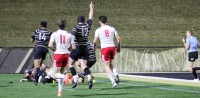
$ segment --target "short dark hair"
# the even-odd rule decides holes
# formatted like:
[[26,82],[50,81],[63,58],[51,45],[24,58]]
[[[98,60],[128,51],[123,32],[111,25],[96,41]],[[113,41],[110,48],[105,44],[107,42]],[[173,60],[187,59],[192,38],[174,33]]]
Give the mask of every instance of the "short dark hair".
[[100,21],[105,24],[107,21],[107,17],[105,16],[100,16],[99,18],[99,22]]
[[66,24],[67,24],[65,19],[61,19],[60,21],[59,19],[58,25],[61,30],[64,30],[66,26]]
[[85,17],[84,16],[80,16],[77,18],[77,22],[80,23],[80,22],[83,23],[85,22]]
[[47,22],[45,21],[41,21],[40,23],[41,27],[45,27],[46,29],[47,25]]

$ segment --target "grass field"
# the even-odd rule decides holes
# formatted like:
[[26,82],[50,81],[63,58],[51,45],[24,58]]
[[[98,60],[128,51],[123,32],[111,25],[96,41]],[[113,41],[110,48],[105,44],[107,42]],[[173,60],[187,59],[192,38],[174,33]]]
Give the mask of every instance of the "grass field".
[[[65,85],[63,89],[63,98],[199,98],[200,96],[200,89],[199,87],[187,86],[181,86],[169,84],[153,83],[148,82],[134,81],[130,79],[121,79],[120,83],[116,89],[112,89],[110,83],[107,78],[99,77],[95,78],[96,82],[94,84],[93,89],[89,90],[86,83],[78,85],[76,89],[71,89],[71,85]],[[28,83],[20,83],[19,81],[21,77],[22,79],[22,75],[18,74],[0,74],[0,98],[56,98],[57,86],[57,84],[40,84],[37,86],[30,82]],[[9,82],[13,82],[12,84]]]
[[[115,27],[121,36],[123,46],[173,46],[182,45],[181,38],[186,34],[182,32],[184,32],[188,29],[192,28],[196,31],[195,35],[200,39],[200,25],[199,21],[200,19],[199,6],[200,0],[94,0],[95,7],[94,14],[94,19],[92,29],[90,33],[90,39],[93,39],[95,29],[98,28],[98,17],[101,15],[108,15],[109,24]],[[57,30],[56,22],[62,17],[67,19],[68,23],[68,31],[71,31],[73,27],[76,23],[77,16],[82,15],[88,17],[89,7],[88,9],[89,0],[0,0],[0,47],[8,46],[29,47],[35,45],[28,43],[32,32],[39,27],[39,23],[42,19],[48,21],[48,29],[52,31]]]

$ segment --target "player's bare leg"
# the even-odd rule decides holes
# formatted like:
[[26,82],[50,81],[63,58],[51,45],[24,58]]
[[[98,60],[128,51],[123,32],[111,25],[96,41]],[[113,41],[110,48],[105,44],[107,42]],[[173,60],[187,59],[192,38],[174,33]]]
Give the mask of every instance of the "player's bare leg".
[[80,60],[79,60],[75,62],[76,70],[78,73],[78,77],[81,78],[82,78],[82,83],[84,83],[84,78],[85,78],[83,74],[82,73],[82,69]]
[[86,64],[87,64],[87,60],[80,59],[82,70],[83,68],[83,74],[86,75],[87,75],[88,81],[88,85],[89,89],[91,89],[93,85],[93,82],[90,70],[89,69]]
[[120,81],[119,76],[117,72],[117,70],[113,64],[112,65],[112,61],[111,60],[110,67],[113,72],[113,74],[115,78],[115,82],[118,84]]
[[195,62],[191,62],[189,61],[188,63],[189,67],[189,71],[192,72],[193,64]]
[[73,77],[74,82],[72,88],[75,88],[77,86],[78,82],[78,75],[76,73],[76,69],[74,67],[75,61],[69,57],[69,69]]
[[63,72],[64,72],[64,68],[62,67],[63,68],[59,67],[53,67],[53,71],[52,78],[56,79],[58,82],[58,90],[57,95],[58,97],[62,96],[62,89],[64,82],[64,75],[60,73]]
[[115,88],[117,85],[113,76],[113,73],[110,67],[110,62],[103,62],[105,70],[106,71],[109,78],[113,86],[112,88]]
[[35,76],[35,82],[34,82],[36,86],[38,83],[39,75],[41,71],[40,72],[40,67],[42,60],[43,59],[35,59],[34,62],[34,66],[36,71]]

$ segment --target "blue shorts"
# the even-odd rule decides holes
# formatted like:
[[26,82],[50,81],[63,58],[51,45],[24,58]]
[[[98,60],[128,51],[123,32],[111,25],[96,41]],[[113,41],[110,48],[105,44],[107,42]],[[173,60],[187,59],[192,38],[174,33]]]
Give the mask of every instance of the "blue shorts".
[[40,59],[44,60],[45,59],[48,52],[48,49],[44,47],[42,47],[36,46],[34,49],[34,59]]
[[87,60],[88,56],[88,51],[87,46],[76,46],[76,49],[72,51],[71,50],[70,57],[70,58],[74,60],[75,61],[77,61],[79,59]]

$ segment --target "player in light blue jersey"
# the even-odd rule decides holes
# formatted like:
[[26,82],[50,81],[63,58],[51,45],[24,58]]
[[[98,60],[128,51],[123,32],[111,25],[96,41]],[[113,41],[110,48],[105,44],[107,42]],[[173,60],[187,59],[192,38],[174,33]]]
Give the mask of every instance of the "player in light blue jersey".
[[188,52],[188,61],[189,61],[188,63],[189,67],[189,71],[193,71],[192,72],[194,76],[194,80],[196,81],[199,81],[199,79],[196,73],[196,70],[200,70],[200,67],[193,67],[195,60],[198,59],[198,50],[199,42],[195,36],[194,37],[193,30],[188,30],[186,31],[186,35],[187,37],[185,41],[184,37],[182,40],[184,45]]

